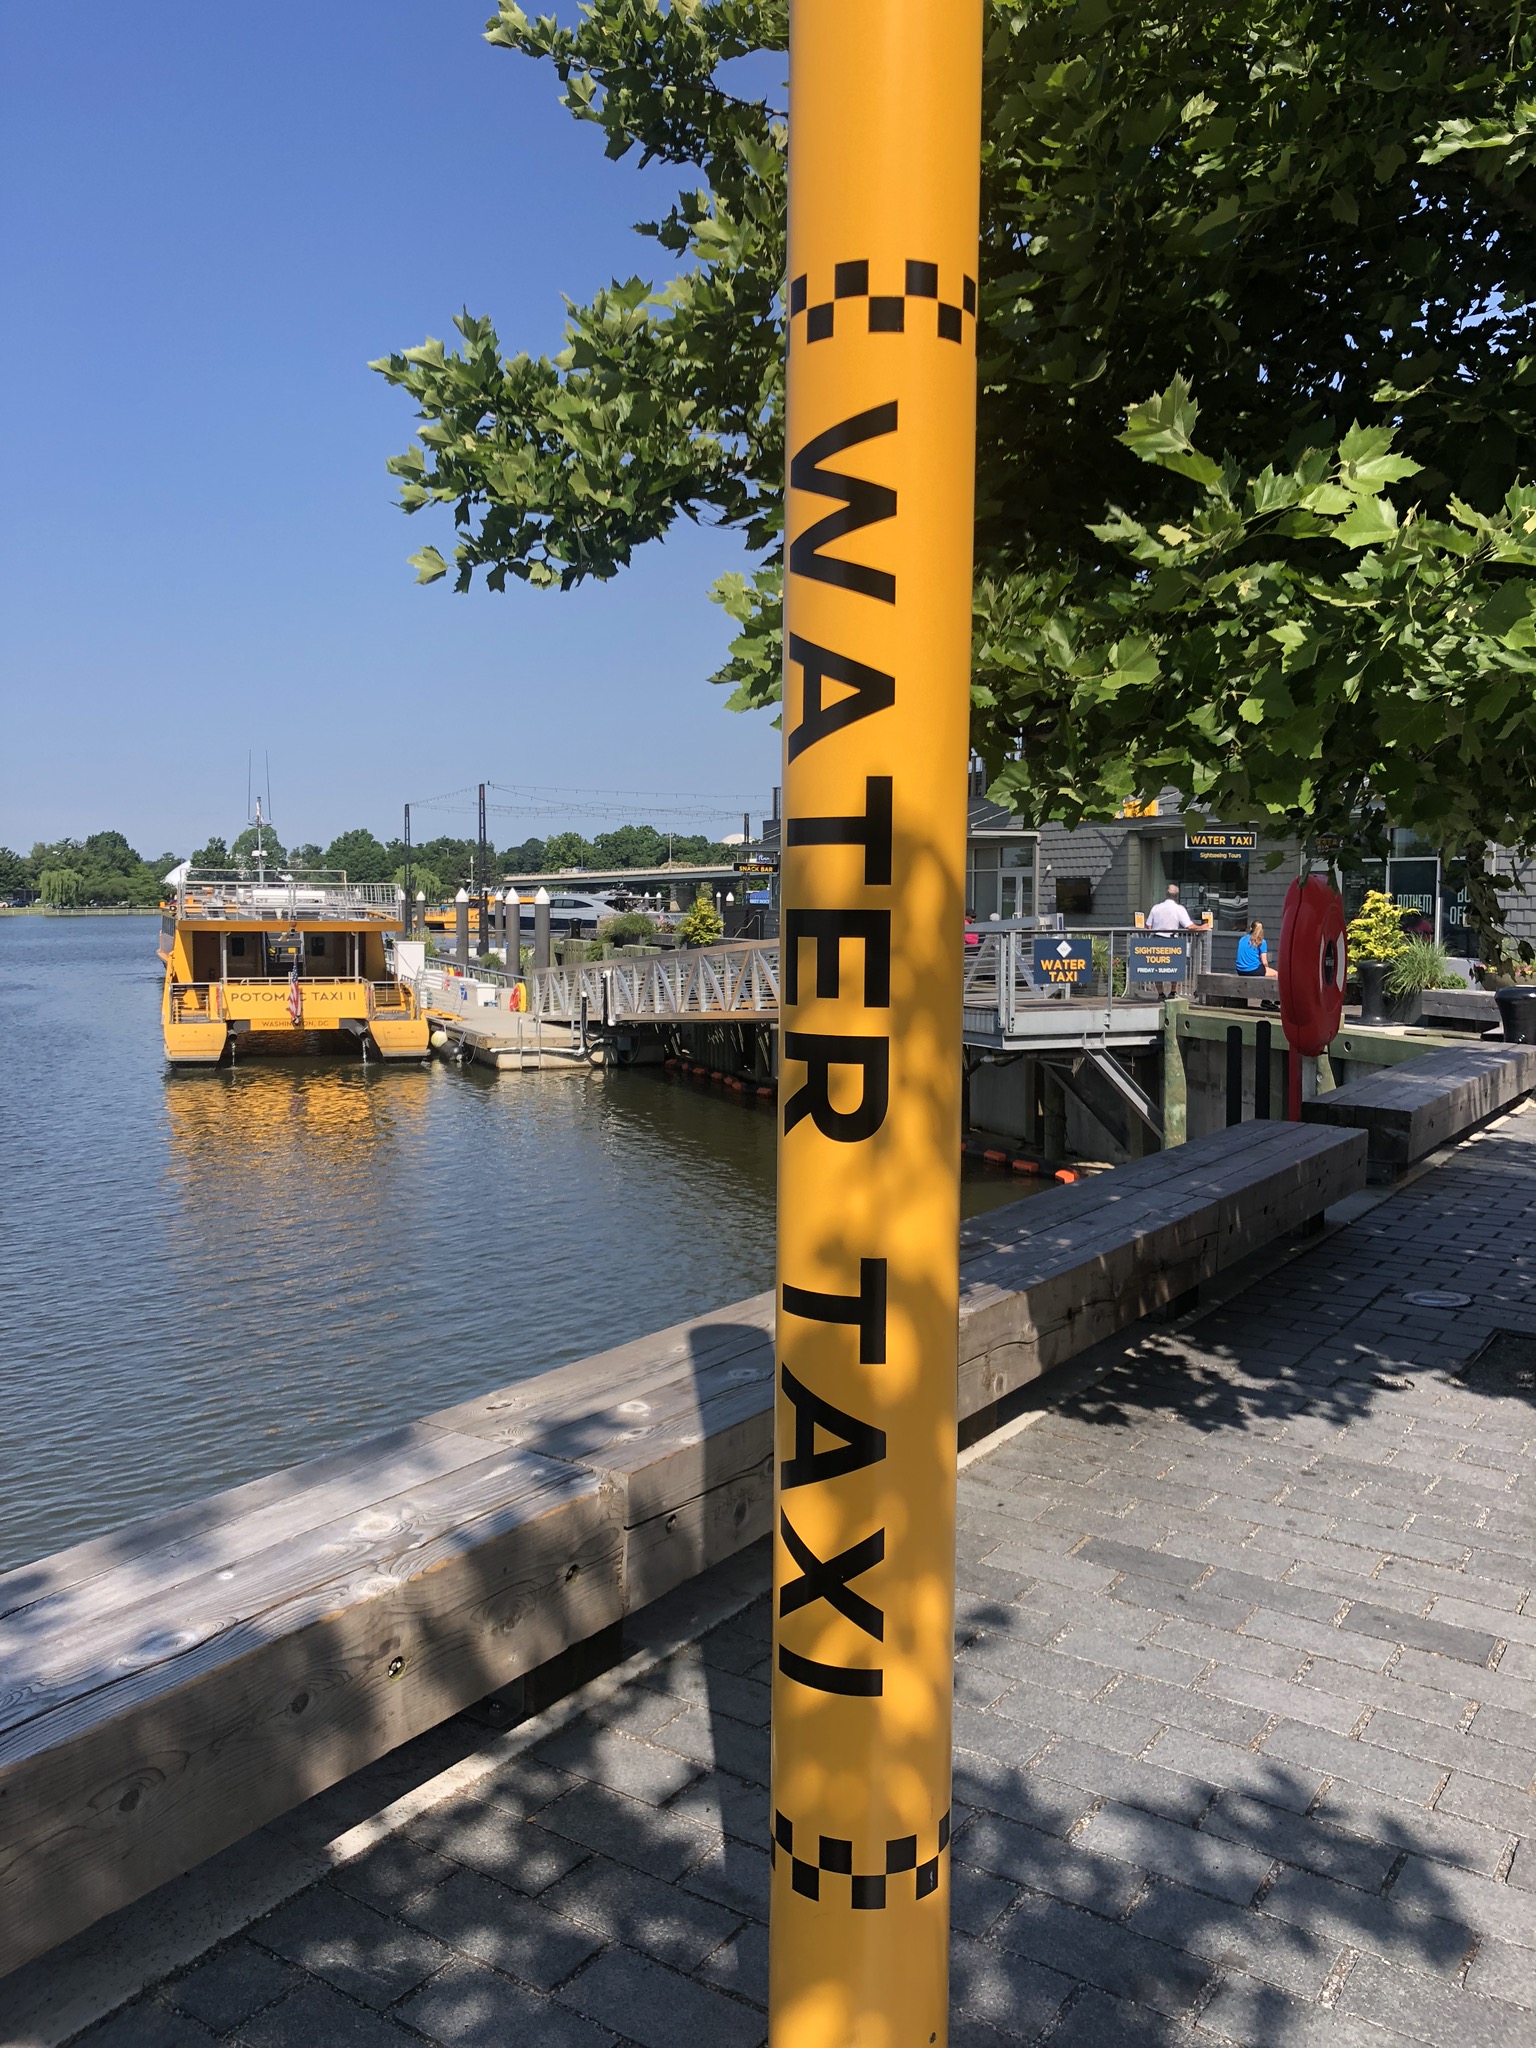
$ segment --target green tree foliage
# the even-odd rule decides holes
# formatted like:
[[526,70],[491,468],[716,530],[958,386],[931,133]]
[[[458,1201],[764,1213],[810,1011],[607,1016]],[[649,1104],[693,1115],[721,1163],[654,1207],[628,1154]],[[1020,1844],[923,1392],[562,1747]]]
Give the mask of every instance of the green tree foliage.
[[35,887],[35,878],[30,863],[22,856],[8,847],[0,847],[0,895],[29,895]]
[[[623,826],[588,839],[573,830],[554,834],[548,841],[528,841],[523,848],[509,849],[502,857],[503,871],[521,873],[554,873],[570,869],[597,871],[631,871],[665,866],[669,861],[678,865],[714,865],[730,858],[734,850],[701,834],[668,833],[650,824]],[[536,858],[517,859],[517,854]]]
[[403,863],[393,871],[391,878],[397,887],[406,888],[408,879],[412,901],[418,892],[424,896],[428,905],[434,905],[444,900],[450,892],[441,876],[434,870],[413,860],[408,876]]
[[546,853],[545,843],[541,838],[533,837],[521,843],[504,849],[500,857],[502,873],[519,875],[544,872]]
[[231,851],[222,837],[212,836],[206,844],[194,852],[190,857],[193,866],[201,869],[228,870],[231,864]]
[[83,875],[75,869],[47,867],[38,876],[39,893],[43,903],[52,907],[72,907],[80,905],[84,899],[85,884]]
[[[35,844],[27,864],[32,887],[46,900],[67,904],[116,906],[157,904],[164,894],[163,877],[177,862],[178,856],[168,852],[155,861],[144,861],[121,833],[109,831],[92,834],[85,838]],[[50,897],[43,889],[44,874],[74,876],[79,888],[73,896]]]
[[[247,827],[237,836],[230,849],[230,866],[235,869],[254,871],[259,829],[252,825]],[[288,856],[269,823],[264,823],[259,832],[264,866],[270,873],[287,865]]]
[[382,883],[391,879],[393,865],[388,849],[366,828],[355,828],[341,833],[329,843],[319,864],[322,868],[343,871],[351,882]]
[[678,935],[684,944],[690,946],[703,946],[717,943],[723,935],[723,922],[714,900],[713,893],[707,884],[700,884],[694,903],[682,917],[677,927]]
[[[441,878],[449,894],[468,884],[472,876],[478,856],[478,846],[476,840],[439,836],[421,843],[411,851],[413,867],[420,863]],[[492,875],[499,872],[495,859],[494,849],[490,849]]]
[[668,857],[668,838],[651,825],[626,825],[610,831],[597,834],[592,842],[593,866],[604,869],[633,869],[665,863]]
[[319,869],[325,865],[324,851],[318,844],[311,842],[301,842],[290,848],[288,857],[291,868],[296,871]]
[[1353,964],[1363,961],[1382,963],[1392,961],[1405,951],[1409,942],[1403,928],[1403,918],[1410,913],[1382,891],[1370,891],[1365,896],[1360,910],[1348,925],[1346,935],[1349,961]]
[[[1311,831],[1362,800],[1464,843],[1536,834],[1532,797],[1517,805],[1515,774],[1480,775],[1502,746],[1525,768],[1523,706],[1530,698],[1523,484],[1536,470],[1536,18],[1503,1],[1367,0],[991,0],[986,51],[981,272],[976,739],[997,776],[1036,815],[1111,816],[1124,795],[1172,780],[1214,806]],[[679,264],[670,281],[617,285],[572,312],[559,356],[505,358],[490,320],[463,315],[457,351],[434,340],[375,366],[419,406],[418,444],[392,463],[406,511],[450,507],[457,531],[451,564],[431,545],[414,557],[421,579],[558,584],[611,575],[680,517],[736,526],[759,562],[716,589],[740,628],[723,674],[737,708],[775,700],[779,673],[785,122],[767,103],[737,98],[716,77],[724,60],[785,45],[786,0],[592,0],[572,29],[503,1],[488,40],[552,66],[573,116],[603,129],[608,154],[702,170],[665,217],[640,228]],[[1191,385],[1203,405],[1202,454],[1189,443]],[[1457,795],[1439,784],[1448,767],[1475,779]]]
[[1514,485],[1487,515],[1453,494],[1442,519],[1391,492],[1420,478],[1420,464],[1396,451],[1391,428],[1352,428],[1340,441],[1254,475],[1203,454],[1194,442],[1198,410],[1178,379],[1162,396],[1132,410],[1121,444],[1172,482],[1174,497],[1156,526],[1122,511],[1091,529],[1109,553],[1090,576],[1078,564],[980,586],[977,687],[1001,739],[998,783],[1026,808],[1042,803],[1071,820],[1169,780],[1217,815],[1255,820],[1278,830],[1347,834],[1371,805],[1447,847],[1465,847],[1493,825],[1522,839],[1536,827],[1536,487]]
[[554,834],[545,844],[545,872],[555,872],[568,869],[586,869],[597,865],[595,849],[591,842],[575,831],[568,830]]

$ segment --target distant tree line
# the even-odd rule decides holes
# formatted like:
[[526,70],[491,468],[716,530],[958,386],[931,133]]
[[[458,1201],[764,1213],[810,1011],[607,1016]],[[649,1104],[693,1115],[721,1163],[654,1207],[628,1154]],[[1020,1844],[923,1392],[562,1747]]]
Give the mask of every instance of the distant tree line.
[[[412,888],[433,899],[487,879],[494,884],[504,875],[554,873],[572,869],[633,870],[661,865],[669,860],[686,865],[712,864],[729,858],[733,850],[700,834],[669,834],[651,825],[627,825],[588,839],[573,830],[486,849],[487,876],[478,874],[479,850],[476,839],[442,835],[414,844],[410,850]],[[356,882],[404,882],[406,849],[402,838],[380,839],[364,827],[344,831],[324,847],[304,842],[285,849],[268,828],[264,834],[268,863],[276,867],[340,870]],[[195,866],[236,867],[249,863],[254,848],[255,832],[250,827],[229,846],[215,839],[192,855]]]
[[164,893],[162,879],[180,857],[170,852],[146,861],[119,831],[103,831],[81,839],[67,838],[51,843],[37,842],[27,856],[0,846],[0,898],[27,903],[39,901],[58,908],[157,904]]
[[[699,834],[669,834],[651,825],[627,825],[589,839],[571,830],[487,851],[488,877],[478,875],[479,848],[474,838],[435,837],[410,848],[412,886],[433,899],[487,878],[493,883],[505,875],[555,873],[571,869],[634,870],[666,864],[711,865],[730,858],[734,849]],[[28,856],[0,846],[0,898],[68,907],[156,904],[164,895],[163,878],[183,857],[171,851],[146,861],[119,832],[99,832],[86,838],[35,844]],[[326,846],[304,841],[286,847],[267,825],[261,831],[265,864],[272,871],[308,869],[341,870],[353,881],[404,884],[406,848],[400,837],[382,841],[364,827],[341,832]],[[215,836],[190,855],[194,867],[237,872],[253,868],[256,828],[248,826],[230,842]]]

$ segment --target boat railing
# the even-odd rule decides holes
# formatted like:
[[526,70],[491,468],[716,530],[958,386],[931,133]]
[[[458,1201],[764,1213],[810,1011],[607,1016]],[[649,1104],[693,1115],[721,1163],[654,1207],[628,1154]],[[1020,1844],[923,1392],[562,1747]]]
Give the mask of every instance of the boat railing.
[[[172,1022],[227,1021],[230,992],[248,988],[288,988],[290,976],[247,976],[209,982],[173,982],[169,999]],[[416,991],[409,982],[364,982],[362,977],[342,976],[300,976],[300,990],[318,987],[363,987],[366,992],[366,1014],[399,1013],[409,1016],[417,1009]]]
[[394,883],[350,882],[343,871],[299,870],[254,874],[248,870],[193,869],[178,883],[177,916],[184,918],[300,919],[361,917],[371,919],[399,917],[403,911],[404,891]]
[[368,1016],[387,1011],[413,1013],[416,1007],[416,992],[409,982],[386,981],[369,983],[368,1000]]
[[224,1019],[223,987],[219,982],[207,983],[173,983],[170,990],[169,1005],[171,1022],[215,1022]]

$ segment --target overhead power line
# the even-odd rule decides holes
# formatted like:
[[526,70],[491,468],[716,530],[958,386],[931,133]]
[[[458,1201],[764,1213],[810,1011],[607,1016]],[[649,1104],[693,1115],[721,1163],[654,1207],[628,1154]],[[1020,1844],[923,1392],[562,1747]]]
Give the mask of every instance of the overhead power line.
[[[485,787],[510,801],[487,803],[487,810],[503,816],[569,819],[573,814],[616,822],[656,823],[657,814],[669,820],[690,820],[701,824],[738,819],[746,812],[766,808],[763,792],[725,792],[706,799],[697,792],[626,790],[538,785],[505,785],[488,782]],[[478,785],[467,785],[433,798],[412,800],[412,810],[469,810],[475,804]]]

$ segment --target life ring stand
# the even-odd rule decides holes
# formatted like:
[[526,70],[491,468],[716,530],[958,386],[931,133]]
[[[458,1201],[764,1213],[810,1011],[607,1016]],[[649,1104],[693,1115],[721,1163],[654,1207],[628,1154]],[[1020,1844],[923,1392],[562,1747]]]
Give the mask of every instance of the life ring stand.
[[1293,880],[1285,899],[1281,926],[1278,989],[1283,1032],[1293,1055],[1289,1105],[1292,1120],[1300,1119],[1300,1059],[1321,1057],[1341,1028],[1347,967],[1347,945],[1343,902],[1335,888],[1318,877]]

